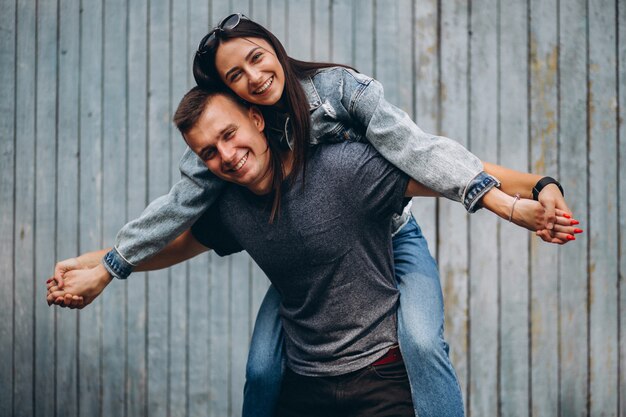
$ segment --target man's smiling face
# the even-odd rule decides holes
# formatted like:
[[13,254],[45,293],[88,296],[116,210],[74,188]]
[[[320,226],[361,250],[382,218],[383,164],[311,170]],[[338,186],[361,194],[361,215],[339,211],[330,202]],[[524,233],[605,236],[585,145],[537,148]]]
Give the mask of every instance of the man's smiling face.
[[264,118],[256,107],[245,109],[230,98],[224,95],[218,94],[209,101],[197,122],[184,136],[189,147],[203,160],[210,171],[221,179],[246,187],[256,194],[267,194],[271,189],[271,183],[270,154],[266,139],[263,133],[264,125]]

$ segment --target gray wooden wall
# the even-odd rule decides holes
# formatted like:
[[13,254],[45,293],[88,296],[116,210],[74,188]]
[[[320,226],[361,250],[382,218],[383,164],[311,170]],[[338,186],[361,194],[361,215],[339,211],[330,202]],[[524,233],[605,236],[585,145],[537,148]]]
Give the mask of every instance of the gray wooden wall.
[[247,347],[257,309],[268,282],[245,254],[224,258],[204,256],[166,271],[134,275],[126,282],[114,282],[94,304],[80,312],[47,307],[44,286],[56,261],[111,244],[118,229],[175,182],[183,143],[169,119],[183,93],[193,85],[189,64],[198,41],[220,17],[239,10],[272,29],[293,57],[348,63],[382,81],[389,99],[409,112],[423,129],[456,138],[484,160],[561,178],[570,205],[586,232],[564,248],[553,247],[485,212],[468,217],[459,204],[433,200],[416,200],[415,212],[438,259],[445,295],[448,342],[463,389],[468,416],[626,416],[626,179],[626,129],[621,122],[626,104],[626,4],[620,0],[366,0],[181,0],[0,0],[0,307],[0,416],[235,416],[240,412]]

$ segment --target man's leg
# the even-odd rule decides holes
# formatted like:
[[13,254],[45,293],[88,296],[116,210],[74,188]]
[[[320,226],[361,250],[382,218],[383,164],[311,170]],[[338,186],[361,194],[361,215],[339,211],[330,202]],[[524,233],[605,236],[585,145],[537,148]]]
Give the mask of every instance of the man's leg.
[[282,323],[279,317],[280,296],[274,287],[270,286],[259,310],[255,324],[247,364],[242,417],[273,417],[280,392],[284,368],[283,361],[284,350],[283,345]]
[[431,417],[435,416],[458,417],[464,416],[464,405],[457,377],[448,355],[448,346],[443,337],[444,313],[442,292],[436,263],[428,251],[427,243],[414,219],[412,218],[394,237],[393,241],[396,279],[400,293],[400,303],[398,311],[398,336],[400,346],[411,384],[416,414],[420,417]]

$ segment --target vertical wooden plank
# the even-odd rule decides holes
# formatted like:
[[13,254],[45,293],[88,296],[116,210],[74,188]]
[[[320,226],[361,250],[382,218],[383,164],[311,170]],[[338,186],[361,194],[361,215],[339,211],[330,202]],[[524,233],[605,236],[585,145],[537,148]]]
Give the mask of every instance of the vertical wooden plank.
[[230,403],[230,410],[229,415],[233,417],[241,415],[243,403],[243,391],[245,380],[246,363],[249,341],[252,325],[250,321],[250,297],[251,259],[245,251],[231,256],[232,264],[230,282],[230,304],[231,352]]
[[[469,416],[493,415],[498,408],[498,322],[499,318],[498,281],[498,228],[497,217],[483,210],[471,217],[469,241],[470,249],[470,280],[469,284],[470,304],[470,372]],[[470,14],[471,40],[470,49],[470,140],[472,152],[486,160],[497,160],[498,110],[498,41],[497,37],[498,19],[498,7],[497,0],[481,0],[472,3]]]
[[[209,354],[209,311],[210,307],[209,268],[209,258],[206,254],[189,261],[188,271],[188,312],[189,316],[188,321],[189,330],[188,343],[188,412],[190,417],[206,417],[209,413],[209,385],[210,381]],[[213,22],[209,21],[210,3],[205,1],[193,0],[189,9],[194,12],[189,14],[189,38],[188,45],[190,52],[189,56],[192,57],[200,40],[208,31]],[[188,86],[196,85],[191,71],[188,71]],[[174,136],[179,136],[176,132]]]
[[313,48],[312,25],[312,18],[311,14],[312,0],[301,0],[296,4],[292,3],[288,10],[287,24],[288,28],[290,46],[288,52],[289,56],[298,59],[308,61],[312,59]]
[[620,336],[619,345],[619,390],[617,394],[619,399],[618,417],[626,417],[626,319],[623,318],[626,314],[626,179],[626,131],[626,10],[626,3],[617,1],[617,42],[618,48],[617,77],[617,89],[619,93],[618,102],[619,113],[618,118],[619,160],[619,217],[619,285],[619,321],[620,327],[619,332]]
[[[375,76],[375,52],[374,45],[375,23],[374,2],[371,0],[359,2],[358,7],[354,7],[354,25],[353,29],[354,37],[353,66],[359,71],[370,76]],[[318,27],[320,32],[323,30],[323,27]]]
[[[128,176],[127,183],[127,206],[126,219],[133,219],[140,215],[147,202],[147,159],[148,71],[148,0],[128,1],[128,31],[127,108],[128,150],[126,159]],[[127,359],[126,392],[127,397],[126,416],[148,416],[147,400],[147,310],[146,273],[135,273],[130,276],[126,283],[112,283],[127,286]]]
[[[587,172],[587,96],[586,63],[587,53],[586,24],[586,1],[569,1],[566,7],[562,2],[559,11],[559,93],[559,178],[565,190],[569,206],[577,218],[583,220],[582,228],[588,231],[587,193],[585,185],[588,181]],[[588,234],[577,235],[577,240],[562,247],[559,254],[560,353],[560,383],[559,406],[561,417],[587,415],[588,369],[588,309],[583,307],[588,306],[587,280],[588,262],[587,258]]]
[[210,415],[216,417],[229,415],[230,381],[230,367],[231,363],[230,348],[230,318],[229,311],[230,289],[229,283],[231,279],[229,258],[225,257],[212,256],[211,277],[210,310],[210,356],[209,360],[211,373],[210,382],[211,396]]
[[349,65],[353,65],[354,59],[354,38],[355,34],[353,18],[354,0],[332,0],[330,12],[330,37],[331,41],[330,48],[330,56],[331,62],[339,63]]
[[[557,1],[530,1],[530,115],[531,119],[530,142],[531,163],[530,170],[538,174],[556,176],[557,150],[557,68],[558,55],[557,34]],[[557,307],[558,293],[557,247],[544,245],[537,239],[532,239],[531,244],[531,411],[532,416],[557,415],[558,395],[558,311]]]
[[[167,0],[155,0],[149,2],[149,42],[148,71],[149,75],[148,126],[148,198],[152,200],[168,192],[172,162],[169,151],[170,139],[170,86],[171,68],[170,19],[171,3]],[[170,301],[168,293],[170,289],[168,270],[148,273],[148,349],[147,353],[148,369],[148,416],[164,416],[168,414],[169,370],[169,357],[167,348],[169,339],[169,319]]]
[[268,14],[269,8],[268,4],[270,0],[250,0],[250,17],[256,22],[267,28],[268,28],[269,18]]
[[[80,88],[80,123],[79,200],[79,252],[89,251],[102,246],[103,217],[102,168],[103,127],[102,123],[103,83],[103,5],[98,3],[85,7],[81,3]],[[102,387],[102,298],[98,298],[87,308],[79,312],[79,333],[72,336],[78,336],[78,389],[79,415],[90,416],[101,414],[102,406],[100,394]],[[64,309],[58,314],[65,320],[72,320],[75,315],[74,311]]]
[[[528,231],[508,224],[501,224],[498,233],[501,250],[499,264],[500,272],[500,309],[499,336],[500,354],[499,367],[500,377],[499,398],[501,416],[529,416],[529,335],[528,328],[529,272],[529,238],[533,238]],[[499,25],[498,30],[500,39],[498,44],[500,58],[498,99],[500,116],[498,137],[499,145],[499,161],[501,165],[524,172],[528,170],[528,60],[527,46],[528,16],[526,3],[514,0],[502,0],[500,4]]]
[[[102,184],[104,192],[103,201],[103,243],[108,246],[114,243],[116,233],[122,225],[126,216],[127,140],[126,122],[127,55],[127,7],[126,0],[105,0],[103,7],[104,32],[103,47],[103,147]],[[120,324],[126,323],[126,284],[115,279],[102,296],[102,356],[104,365],[102,369],[102,416],[123,416],[125,408],[126,340],[126,327]]]
[[[331,36],[330,26],[331,20],[330,16],[331,8],[331,0],[312,0],[312,26],[311,30],[312,36],[312,59],[321,62],[330,62]],[[370,3],[368,2],[363,5],[365,8]]]
[[[188,367],[187,347],[188,343],[188,319],[187,315],[188,303],[188,277],[187,266],[185,262],[169,269],[169,297],[171,305],[170,309],[168,354],[170,365],[168,374],[169,382],[169,389],[168,416],[185,416],[189,413],[187,409],[188,399],[188,387],[187,383]],[[170,77],[171,89],[169,117],[170,122],[179,102],[187,90],[187,76],[191,69],[191,59],[188,55],[188,18],[190,14],[189,1],[171,3],[171,73]],[[170,186],[180,179],[179,164],[177,163],[187,146],[176,129],[172,126],[171,130],[169,151],[171,155],[170,174]]]
[[189,270],[189,351],[188,355],[189,365],[189,375],[188,379],[189,389],[189,415],[193,417],[203,417],[209,415],[210,393],[210,377],[211,371],[209,361],[210,335],[210,295],[209,276],[210,260],[207,255],[202,255],[190,261]]
[[0,293],[0,300],[6,312],[5,320],[0,321],[0,354],[5,359],[0,362],[0,386],[6,387],[0,396],[0,415],[11,415],[13,411],[14,400],[13,396],[14,342],[14,259],[15,173],[15,115],[16,105],[15,101],[16,93],[16,2],[12,0],[0,0],[0,9],[4,10],[0,15],[0,25],[3,29],[3,34],[0,38],[0,138],[0,178],[0,242],[0,284],[5,290]]
[[[415,121],[423,130],[434,133],[439,131],[439,51],[438,28],[438,5],[436,0],[423,0],[414,4],[412,13],[414,13],[414,30],[411,35],[414,45],[414,77],[413,75],[415,93],[414,106],[415,111],[413,116]],[[412,211],[420,226],[429,246],[431,254],[436,258],[437,254],[436,235],[437,219],[436,214],[437,200],[432,198],[414,199]]]
[[287,51],[290,51],[289,47],[286,18],[287,4],[286,0],[269,0],[268,17],[268,28],[281,42]]
[[[464,209],[460,204],[441,199],[439,206],[439,217],[446,220],[439,224],[439,235],[438,256],[445,306],[446,339],[450,342],[450,356],[456,370],[467,407],[469,378],[468,349],[468,264],[469,257],[468,248],[468,221]],[[468,9],[466,1],[440,2],[440,49],[441,59],[440,70],[441,108],[440,112],[441,122],[441,134],[455,139],[467,147],[468,125],[468,81],[467,77],[468,65]]]
[[615,6],[613,2],[607,0],[588,2],[589,36],[588,62],[589,92],[589,179],[592,186],[589,190],[589,258],[590,340],[589,344],[590,364],[590,404],[589,415],[594,416],[617,416],[618,404],[618,394],[616,389],[618,382],[618,297],[616,293],[618,273],[616,260],[618,256],[617,215],[617,172],[616,81],[616,50]]
[[378,0],[376,4],[376,70],[376,78],[385,86],[385,98],[409,114],[413,114],[413,87],[406,84],[412,81],[412,52],[397,39],[411,39],[410,31],[412,18],[410,10],[410,3],[406,1],[396,1]]
[[36,8],[25,1],[17,1],[17,27],[16,58],[17,64],[16,87],[16,107],[15,130],[17,139],[15,143],[15,188],[14,283],[14,296],[16,301],[14,305],[14,378],[13,392],[16,412],[23,415],[32,415],[34,411],[33,383],[34,369],[33,365],[34,347],[33,341],[34,324],[33,315],[34,311],[33,298],[34,251],[35,177],[35,165],[32,160],[32,153],[35,148],[35,80],[36,56],[33,52],[36,48]]
[[231,7],[232,13],[242,13],[247,16],[251,18],[250,0],[231,0]]
[[54,311],[43,302],[47,293],[44,282],[51,274],[56,258],[54,242],[56,237],[55,221],[56,217],[56,151],[57,147],[56,126],[57,110],[56,105],[57,95],[57,27],[58,5],[57,1],[38,3],[37,30],[37,72],[36,87],[38,91],[36,105],[36,154],[35,223],[38,227],[35,231],[35,269],[34,273],[35,331],[35,345],[34,364],[35,370],[34,393],[35,402],[34,416],[48,416],[54,409],[55,393],[54,356],[49,354],[54,350]]
[[[56,188],[57,198],[56,206],[57,218],[56,230],[60,232],[56,234],[57,259],[61,260],[76,256],[79,252],[78,240],[79,194],[79,152],[80,64],[80,15],[79,6],[75,0],[59,0],[59,59],[58,78],[58,132],[57,167],[64,167],[58,171]],[[56,327],[56,376],[55,393],[62,401],[56,400],[56,415],[78,416],[77,357],[77,315],[75,311],[70,314],[65,310],[55,308],[57,320]]]

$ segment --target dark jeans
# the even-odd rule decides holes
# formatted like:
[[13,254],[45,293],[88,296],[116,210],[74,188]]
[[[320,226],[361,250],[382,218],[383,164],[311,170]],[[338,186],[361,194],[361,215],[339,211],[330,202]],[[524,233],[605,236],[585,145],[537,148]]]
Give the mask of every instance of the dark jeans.
[[415,417],[408,378],[403,360],[388,364],[375,366],[370,366],[348,374],[330,377],[310,377],[297,374],[288,368],[283,379],[276,416],[280,417]]

